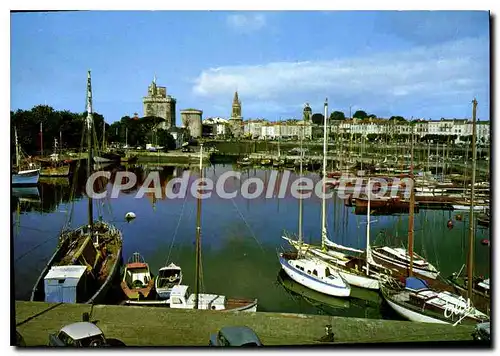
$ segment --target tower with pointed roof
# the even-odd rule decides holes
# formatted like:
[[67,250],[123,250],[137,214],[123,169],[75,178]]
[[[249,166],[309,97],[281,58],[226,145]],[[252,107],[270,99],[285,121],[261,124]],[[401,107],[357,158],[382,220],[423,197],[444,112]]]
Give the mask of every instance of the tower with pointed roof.
[[156,79],[156,74],[155,74],[151,83],[148,88],[148,95],[143,98],[143,106],[144,116],[152,116],[164,118],[166,120],[160,127],[164,129],[169,129],[176,126],[176,99],[169,95],[167,95],[166,87],[157,86]]
[[242,113],[241,104],[237,91],[235,91],[232,106],[232,111],[231,116],[229,120],[229,124],[233,137],[237,138],[243,135],[243,119],[241,113]]

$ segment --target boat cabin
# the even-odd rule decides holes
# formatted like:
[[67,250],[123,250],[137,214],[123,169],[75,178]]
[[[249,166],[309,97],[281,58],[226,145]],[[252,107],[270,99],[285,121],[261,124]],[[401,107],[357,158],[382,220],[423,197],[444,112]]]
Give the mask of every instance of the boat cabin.
[[[195,300],[196,296],[194,293],[190,295],[189,292],[189,287],[185,285],[177,285],[172,288],[170,295],[170,308],[189,309],[194,309],[195,305]],[[199,294],[198,309],[213,310],[222,310],[226,309],[226,300],[225,296],[212,294]]]
[[85,300],[79,300],[86,295],[86,285],[87,281],[85,277],[86,266],[74,265],[76,266],[53,266],[44,278],[44,282],[45,302],[50,303],[77,303]]

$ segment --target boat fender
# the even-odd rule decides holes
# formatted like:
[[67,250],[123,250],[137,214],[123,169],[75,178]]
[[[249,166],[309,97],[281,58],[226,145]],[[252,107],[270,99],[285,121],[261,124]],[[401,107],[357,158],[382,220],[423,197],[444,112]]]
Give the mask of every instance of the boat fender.
[[482,245],[489,245],[489,240],[487,239],[482,239],[481,242]]
[[447,227],[450,229],[454,228],[453,227],[453,222],[450,218],[447,223]]

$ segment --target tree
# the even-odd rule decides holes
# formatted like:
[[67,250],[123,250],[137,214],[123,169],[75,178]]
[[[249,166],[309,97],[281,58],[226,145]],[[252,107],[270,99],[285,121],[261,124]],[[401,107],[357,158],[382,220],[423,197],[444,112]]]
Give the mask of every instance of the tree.
[[368,118],[376,118],[378,117],[374,114],[370,114],[369,116],[368,114]]
[[330,115],[330,120],[345,120],[345,114],[343,112],[339,111],[333,111]]
[[392,116],[391,115],[390,120],[393,120],[397,122],[404,122],[408,121],[401,116]]
[[361,110],[359,110],[354,113],[353,117],[359,119],[366,119],[368,116],[366,112]]
[[320,113],[316,113],[312,115],[311,119],[314,124],[319,125],[324,125],[324,115]]

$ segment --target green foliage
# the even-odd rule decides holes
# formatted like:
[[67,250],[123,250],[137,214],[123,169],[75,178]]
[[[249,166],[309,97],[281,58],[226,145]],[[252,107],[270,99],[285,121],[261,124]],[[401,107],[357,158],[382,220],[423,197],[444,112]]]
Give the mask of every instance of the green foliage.
[[[40,153],[40,125],[42,122],[43,130],[43,148],[44,152],[52,152],[55,138],[59,143],[59,147],[79,149],[82,142],[82,134],[85,123],[86,112],[82,113],[74,113],[67,111],[56,111],[52,107],[45,105],[38,105],[29,110],[23,110],[11,111],[11,149],[14,150],[14,127],[17,128],[19,143],[24,151],[31,155]],[[102,137],[104,117],[98,113],[94,113],[94,127],[98,142],[102,143]],[[60,133],[62,137],[62,146],[59,141]],[[106,132],[111,125],[106,124]]]
[[130,147],[143,146],[147,143],[150,143],[156,146],[163,146],[169,149],[175,149],[175,141],[172,135],[166,130],[160,128],[157,126],[165,120],[159,117],[145,117],[138,119],[131,118],[128,116],[124,116],[119,121],[115,122],[111,125],[108,140],[112,142],[123,144],[127,143]]
[[333,111],[330,115],[330,120],[345,120],[345,114],[343,112],[339,111]]
[[361,119],[365,119],[369,116],[368,115],[365,111],[359,110],[358,110],[354,113],[353,118]]
[[408,121],[401,116],[391,116],[390,118],[391,122],[393,120],[397,122],[404,122]]
[[319,125],[324,125],[324,115],[320,113],[316,113],[312,115],[311,120],[314,124]]

